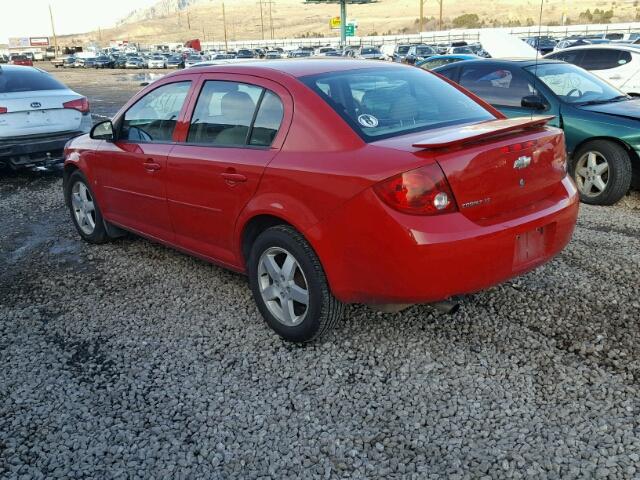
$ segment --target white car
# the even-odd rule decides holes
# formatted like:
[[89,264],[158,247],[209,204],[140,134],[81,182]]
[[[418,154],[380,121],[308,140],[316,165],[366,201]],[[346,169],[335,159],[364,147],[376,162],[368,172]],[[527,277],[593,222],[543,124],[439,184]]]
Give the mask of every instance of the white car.
[[92,121],[87,98],[71,90],[45,71],[33,67],[6,65],[1,65],[0,70],[0,166],[16,169],[29,167],[46,166],[63,161],[63,150],[67,140],[91,131]]
[[560,60],[577,65],[591,72],[624,92],[633,95],[640,95],[640,46],[634,45],[612,44],[598,44],[593,45],[584,45],[572,47],[548,54],[543,58]]
[[167,60],[164,56],[156,55],[147,59],[147,68],[167,68]]
[[187,68],[191,67],[196,64],[200,63],[206,60],[206,59],[199,55],[190,55],[185,58],[185,68]]

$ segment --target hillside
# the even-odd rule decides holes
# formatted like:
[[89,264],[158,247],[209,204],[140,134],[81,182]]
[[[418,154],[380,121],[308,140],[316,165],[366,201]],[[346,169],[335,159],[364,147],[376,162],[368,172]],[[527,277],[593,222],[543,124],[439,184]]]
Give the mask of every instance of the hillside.
[[[61,37],[61,44],[84,43],[92,41],[105,44],[112,39],[123,39],[144,43],[167,41],[184,41],[190,38],[219,41],[223,39],[222,1],[218,0],[160,0],[153,8],[134,12],[116,26],[98,31]],[[270,38],[269,6],[273,23],[274,38],[310,36],[334,36],[338,32],[329,28],[328,20],[339,13],[337,5],[305,4],[303,0],[270,0],[262,0],[263,10],[264,38]],[[445,27],[461,26],[461,20],[456,18],[464,14],[477,14],[479,25],[493,26],[524,25],[537,23],[540,5],[536,0],[477,0],[471,8],[467,2],[444,3],[443,16]],[[418,31],[418,0],[380,0],[376,3],[367,5],[349,5],[348,18],[357,20],[359,35],[406,33]],[[608,16],[611,22],[635,21],[639,12],[636,0],[610,1],[589,0],[568,3],[564,0],[545,0],[542,24],[559,24],[565,11],[572,23],[598,23],[599,17],[590,14],[595,10],[613,10]],[[259,0],[225,0],[228,40],[261,39],[262,33]],[[430,1],[425,4],[425,30],[435,30],[437,26],[438,5],[436,1]],[[589,9],[590,15],[579,15]],[[472,17],[466,21],[475,22]]]

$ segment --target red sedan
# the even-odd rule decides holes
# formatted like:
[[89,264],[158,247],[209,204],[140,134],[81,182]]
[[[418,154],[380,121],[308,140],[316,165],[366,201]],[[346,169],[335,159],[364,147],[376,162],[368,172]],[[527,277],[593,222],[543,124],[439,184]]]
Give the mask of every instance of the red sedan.
[[10,59],[9,63],[13,65],[28,66],[33,66],[33,62],[28,56],[24,55],[19,55],[15,54],[10,57]]
[[424,70],[382,62],[321,59],[255,62],[189,69],[165,76],[140,92],[111,120],[95,125],[91,133],[72,140],[65,151],[64,195],[80,237],[96,244],[130,231],[247,275],[255,300],[267,323],[281,336],[292,341],[309,341],[324,333],[340,319],[343,303],[389,304],[426,303],[484,289],[539,266],[561,251],[571,238],[578,211],[577,191],[568,176],[562,131],[544,125],[548,118],[508,119],[472,94]]

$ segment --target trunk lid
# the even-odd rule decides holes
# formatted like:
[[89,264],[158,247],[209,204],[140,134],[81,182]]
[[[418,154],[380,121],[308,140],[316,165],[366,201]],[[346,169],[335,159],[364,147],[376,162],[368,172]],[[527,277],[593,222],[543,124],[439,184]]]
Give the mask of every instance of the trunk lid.
[[7,113],[0,114],[0,138],[13,138],[17,137],[80,130],[82,122],[83,115],[80,111],[63,107],[64,103],[83,97],[70,90],[44,90],[35,92],[16,92],[0,94],[0,106],[7,108]]
[[[436,160],[441,167],[451,187],[460,210],[466,217],[474,221],[489,222],[493,219],[508,217],[514,212],[532,208],[554,195],[566,173],[566,156],[563,133],[559,129],[544,127],[550,117],[536,119],[516,119],[498,120],[456,129],[445,135],[413,143],[418,145],[441,149],[441,153],[436,152]],[[433,147],[436,143],[443,146]]]

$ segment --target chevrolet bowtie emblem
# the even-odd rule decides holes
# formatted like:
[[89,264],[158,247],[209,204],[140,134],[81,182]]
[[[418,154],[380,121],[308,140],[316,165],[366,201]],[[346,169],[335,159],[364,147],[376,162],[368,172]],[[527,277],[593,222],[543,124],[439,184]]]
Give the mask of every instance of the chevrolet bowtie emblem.
[[514,161],[513,167],[516,169],[522,169],[527,167],[530,165],[532,158],[529,156],[521,156]]

